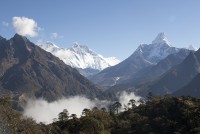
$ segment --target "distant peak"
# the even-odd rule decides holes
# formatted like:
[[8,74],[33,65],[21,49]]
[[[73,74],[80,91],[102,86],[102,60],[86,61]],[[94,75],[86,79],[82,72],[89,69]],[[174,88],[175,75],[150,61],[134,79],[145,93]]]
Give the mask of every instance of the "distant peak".
[[159,33],[156,38],[152,41],[152,44],[166,44],[170,46],[171,46],[171,44],[167,37],[166,33],[162,32],[163,33]]
[[27,36],[23,36],[17,33],[14,35],[15,36],[10,39],[13,40],[17,40],[15,41],[19,40],[17,41],[22,41],[26,43],[28,40],[26,37]]
[[87,46],[78,44],[79,43],[75,42],[72,47],[74,49],[84,49],[88,51],[89,51],[89,48]]
[[59,48],[55,43],[48,41],[45,43],[49,46],[52,46],[58,48]]
[[25,37],[19,34],[17,32],[14,36],[14,38],[18,38],[18,37],[22,38]]
[[59,48],[56,44],[50,41],[45,41],[39,40],[36,44],[41,47],[44,48],[49,48],[51,47],[55,48]]
[[74,42],[72,47],[75,48],[80,47],[80,45],[76,42]]
[[187,49],[195,51],[198,49],[192,45],[189,45]]

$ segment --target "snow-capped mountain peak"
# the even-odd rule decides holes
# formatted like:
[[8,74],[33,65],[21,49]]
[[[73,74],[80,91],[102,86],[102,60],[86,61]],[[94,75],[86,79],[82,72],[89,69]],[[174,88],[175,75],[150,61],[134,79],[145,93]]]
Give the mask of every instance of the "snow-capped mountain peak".
[[66,64],[76,68],[86,69],[88,68],[98,70],[102,70],[108,67],[118,64],[120,61],[114,57],[110,57],[106,58],[94,52],[86,46],[81,45],[75,42],[71,48],[60,48],[56,45],[54,43],[48,42],[44,43],[44,42],[42,43],[38,43],[38,47],[39,46],[45,50],[52,53],[52,54],[56,56],[65,62]]
[[77,43],[74,43],[72,47],[71,46],[70,50],[75,52],[78,53],[89,53],[93,54],[94,52],[86,46],[85,45],[81,45]]
[[159,33],[156,38],[152,41],[152,44],[166,44],[170,46],[171,46],[171,44],[167,37],[166,33],[162,32],[163,33]]
[[89,48],[87,46],[81,45],[76,42],[72,45],[73,50],[74,49],[82,49],[89,50]]
[[60,48],[52,42],[48,41],[44,44],[43,42],[39,42],[38,44],[45,47],[51,47]]
[[38,41],[40,42],[37,42],[38,47],[39,46],[45,50],[49,52],[54,52],[58,50],[60,48],[58,46],[53,43],[49,41],[48,41],[44,43],[43,41]]
[[168,56],[170,54],[176,53],[181,49],[178,49],[174,47],[171,46],[169,40],[168,41],[167,37],[165,33],[159,33],[156,38],[152,41],[152,44],[143,44],[139,45],[139,46],[134,53],[134,57],[139,57],[139,56],[143,58],[143,60],[147,61],[152,64],[156,64],[161,60]]

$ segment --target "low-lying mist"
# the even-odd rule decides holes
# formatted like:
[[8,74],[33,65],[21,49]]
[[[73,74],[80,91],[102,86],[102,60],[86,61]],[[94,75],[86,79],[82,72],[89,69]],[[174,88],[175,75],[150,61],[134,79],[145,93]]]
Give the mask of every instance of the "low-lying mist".
[[135,93],[134,92],[128,93],[124,91],[120,93],[118,93],[118,97],[119,101],[122,105],[123,107],[123,105],[127,105],[129,101],[129,100],[134,99],[136,101],[136,105],[139,105],[139,102],[138,101],[142,98],[139,96],[135,95]]
[[[33,118],[37,123],[42,122],[46,124],[51,123],[52,123],[54,118],[57,118],[59,113],[63,111],[63,109],[67,109],[70,115],[71,114],[76,114],[78,118],[79,117],[80,117],[84,108],[92,109],[94,107],[103,108],[101,107],[105,107],[114,102],[110,102],[106,100],[99,100],[97,99],[91,100],[83,96],[75,96],[71,97],[65,98],[64,97],[58,100],[51,102],[49,102],[43,99],[30,99],[28,100],[26,106],[25,104],[23,115],[26,117]],[[142,97],[137,96],[132,92],[133,93],[122,92],[117,95],[119,100],[119,101],[122,105],[127,104],[130,99],[133,99],[137,101]]]

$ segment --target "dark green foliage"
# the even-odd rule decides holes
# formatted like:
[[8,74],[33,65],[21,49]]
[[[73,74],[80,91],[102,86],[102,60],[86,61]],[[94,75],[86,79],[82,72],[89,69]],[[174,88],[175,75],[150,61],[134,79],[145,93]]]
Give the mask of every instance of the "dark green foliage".
[[113,104],[114,112],[115,110],[118,115],[119,111],[119,110],[122,106],[120,102],[116,102]]
[[[33,121],[29,119],[22,119],[20,114],[12,109],[11,106],[12,98],[6,97],[0,98],[0,130],[4,129],[12,133],[21,134],[25,133],[28,134],[68,134],[186,134],[196,134],[200,133],[200,100],[195,98],[187,97],[177,97],[166,96],[162,97],[154,97],[150,100],[145,103],[141,103],[139,106],[135,106],[135,101],[130,99],[131,106],[133,103],[133,107],[128,108],[126,111],[118,113],[108,109],[104,108],[99,108],[95,107],[92,109],[84,109],[81,117],[77,118],[76,114],[69,115],[66,109],[61,112],[58,116],[58,119],[55,119],[53,123],[48,125],[42,124],[37,124]],[[110,107],[116,106],[117,103],[115,103]],[[5,124],[2,126],[1,121]],[[144,102],[143,100],[140,101]]]
[[98,133],[100,134],[101,132],[104,128],[102,123],[98,120],[93,117],[83,117],[85,118],[81,118],[81,124],[80,128],[81,126],[81,130],[84,134],[85,133],[91,134]]
[[137,102],[133,99],[132,99],[130,100],[129,101],[128,105],[130,105],[132,109],[136,107],[135,103]]
[[152,100],[153,96],[152,92],[148,92],[147,97],[148,101]]
[[31,133],[40,134],[45,134],[47,133],[49,128],[45,125],[41,124],[36,124],[32,119],[28,119],[22,118],[22,115],[18,112],[14,110],[13,111],[12,105],[13,101],[11,97],[7,96],[5,97],[0,97],[0,134],[1,134],[2,131],[2,134],[33,134]]
[[[139,134],[150,134],[148,133],[157,134],[169,134],[196,133],[200,133],[200,100],[194,98],[186,97],[178,97],[165,96],[163,97],[153,97],[145,104],[143,100],[139,100],[142,102],[139,106],[136,106],[134,100],[130,100],[129,104],[132,108],[128,108],[126,111],[119,113],[112,111],[113,107],[116,111],[120,107],[119,102],[115,102],[112,106],[111,104],[108,112],[105,108],[100,109],[100,110],[96,107],[91,110],[89,109],[83,109],[83,117],[73,119],[73,118],[69,119],[66,123],[61,125],[59,121],[53,124],[53,126],[59,127],[61,131],[66,131],[70,133],[75,133],[74,131],[79,134],[105,134],[109,133],[116,134],[130,134],[134,133]],[[75,120],[74,125],[72,122]],[[60,127],[64,125],[64,128]]]
[[[109,134],[109,128],[110,128],[112,123],[112,119],[108,112],[107,113],[105,108],[100,109],[100,110],[96,107],[95,106],[92,110],[88,109],[84,109],[82,113],[83,113],[81,117],[79,118],[77,118],[75,114],[73,114],[71,115],[69,120],[65,121],[66,122],[60,121],[54,122],[52,125],[53,128],[59,128],[58,130],[62,132],[67,132],[75,134],[77,133],[90,134]],[[59,116],[60,118],[60,113]]]
[[64,121],[68,120],[69,116],[69,114],[66,108],[65,110],[64,108],[63,112],[59,113],[59,118],[58,116],[59,121]]

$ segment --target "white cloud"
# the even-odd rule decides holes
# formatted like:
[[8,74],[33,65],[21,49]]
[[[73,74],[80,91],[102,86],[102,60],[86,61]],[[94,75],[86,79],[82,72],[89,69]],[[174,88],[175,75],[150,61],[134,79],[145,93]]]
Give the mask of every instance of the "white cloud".
[[118,95],[119,101],[122,105],[123,107],[123,105],[127,105],[129,101],[129,100],[134,99],[136,102],[136,105],[140,105],[139,104],[137,101],[138,101],[142,98],[139,96],[137,96],[133,93],[135,92],[132,92],[128,93],[124,91],[122,92]]
[[[97,107],[99,108],[106,107],[112,103],[106,100],[99,100],[97,99],[91,100],[85,97],[81,96],[72,96],[74,97],[64,98],[60,99],[53,102],[49,102],[43,99],[39,99],[35,100],[32,99],[28,100],[26,106],[24,107],[24,111],[23,115],[26,117],[28,117],[33,118],[36,122],[51,123],[55,117],[56,118],[57,118],[59,113],[63,111],[63,109],[67,109],[70,114],[75,114],[79,117],[81,116],[82,112],[83,109],[86,108],[90,109],[96,106]],[[123,105],[128,103],[130,99],[133,99],[137,101],[142,97],[136,96],[133,92],[131,93],[123,92],[119,94],[118,95],[119,102]],[[123,111],[122,109],[119,111]]]
[[10,26],[9,25],[9,23],[4,21],[2,21],[2,25],[6,27]]
[[65,37],[61,35],[60,36],[57,32],[53,32],[52,34],[51,32],[51,38],[53,39],[60,38],[61,39]]
[[54,32],[55,33],[51,33],[51,37],[53,38],[57,38],[58,37],[58,33]]
[[14,28],[16,32],[17,33],[21,35],[26,36],[34,37],[38,35],[38,29],[42,29],[38,27],[36,22],[32,19],[24,17],[13,17],[13,20],[12,18],[13,22],[12,23]]
[[84,108],[88,108],[90,109],[98,105],[104,106],[109,103],[106,101],[100,101],[96,99],[97,100],[91,100],[85,97],[81,96],[76,96],[68,98],[63,98],[53,102],[49,102],[43,99],[33,100],[29,100],[24,108],[24,113],[22,114],[26,117],[30,117],[37,121],[35,122],[51,123],[55,117],[56,118],[57,118],[59,113],[63,111],[63,109],[67,109],[70,114],[75,114],[79,117],[80,117]]

